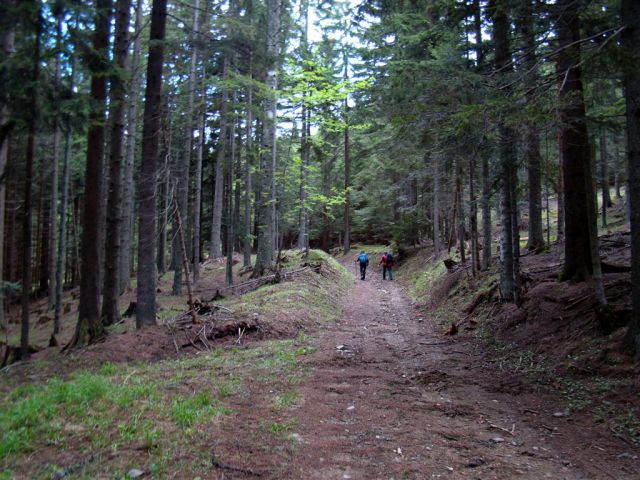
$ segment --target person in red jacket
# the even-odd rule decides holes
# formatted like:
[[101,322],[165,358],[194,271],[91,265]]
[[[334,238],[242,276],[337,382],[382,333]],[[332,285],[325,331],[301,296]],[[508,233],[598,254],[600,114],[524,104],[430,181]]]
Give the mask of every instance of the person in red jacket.
[[387,252],[380,258],[379,265],[383,265],[383,280],[386,280],[386,275],[388,271],[389,276],[389,280],[393,280],[393,272],[394,260],[393,256],[391,252]]

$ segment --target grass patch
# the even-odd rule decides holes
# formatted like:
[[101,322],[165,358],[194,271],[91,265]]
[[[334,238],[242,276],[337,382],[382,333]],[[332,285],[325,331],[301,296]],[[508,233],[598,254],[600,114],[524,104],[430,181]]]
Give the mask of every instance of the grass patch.
[[299,394],[295,391],[286,391],[276,397],[275,404],[277,408],[290,408],[294,407],[298,404],[299,398]]
[[[86,478],[123,476],[122,459],[143,449],[149,456],[147,467],[157,476],[164,477],[179,466],[167,454],[183,443],[186,434],[194,455],[209,455],[212,434],[222,439],[230,430],[224,427],[225,418],[232,413],[237,403],[251,392],[272,391],[276,409],[269,411],[270,398],[261,399],[266,410],[274,414],[294,407],[300,399],[295,387],[309,372],[299,359],[315,349],[309,336],[299,335],[296,339],[263,342],[250,348],[217,349],[210,353],[181,359],[129,366],[106,363],[93,372],[85,371],[73,374],[67,379],[54,378],[43,382],[36,382],[8,390],[0,416],[0,470],[5,478],[38,478],[51,476],[51,465],[39,464],[31,452],[49,449],[51,458],[64,451],[74,451],[77,459],[84,458],[87,451],[110,450],[123,458],[90,463],[78,474]],[[295,423],[287,418],[274,418],[268,421],[274,426],[266,428],[283,442],[288,441],[284,436]],[[188,462],[180,467],[194,476],[207,474],[202,462]],[[265,430],[256,424],[255,429]]]

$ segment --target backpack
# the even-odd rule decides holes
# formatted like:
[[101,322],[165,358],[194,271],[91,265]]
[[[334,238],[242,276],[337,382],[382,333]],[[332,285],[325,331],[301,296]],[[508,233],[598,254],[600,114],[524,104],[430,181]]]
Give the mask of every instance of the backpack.
[[361,253],[358,258],[359,263],[361,264],[365,264],[368,262],[368,258],[366,254],[365,253]]
[[394,261],[393,255],[391,253],[387,253],[385,257],[386,257],[386,264],[387,266],[391,266],[393,265]]

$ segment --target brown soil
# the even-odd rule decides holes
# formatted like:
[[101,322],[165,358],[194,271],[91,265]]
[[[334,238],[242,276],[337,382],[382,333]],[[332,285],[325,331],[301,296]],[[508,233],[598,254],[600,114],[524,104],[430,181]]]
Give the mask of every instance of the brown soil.
[[613,436],[609,430],[596,424],[587,414],[568,414],[561,399],[549,392],[548,386],[531,384],[488,363],[485,354],[472,339],[443,337],[426,318],[414,311],[398,282],[381,281],[379,272],[372,272],[365,282],[359,281],[345,301],[346,313],[343,319],[322,334],[321,347],[308,363],[314,371],[302,389],[303,404],[299,413],[302,448],[293,458],[285,478],[343,479],[406,478],[559,479],[640,478],[640,462],[637,449]]

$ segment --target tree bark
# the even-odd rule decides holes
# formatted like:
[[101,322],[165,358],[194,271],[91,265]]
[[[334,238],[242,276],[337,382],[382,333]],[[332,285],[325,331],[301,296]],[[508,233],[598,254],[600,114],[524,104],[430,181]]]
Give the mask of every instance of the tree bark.
[[439,154],[432,154],[433,166],[433,200],[432,204],[433,212],[433,235],[434,249],[437,255],[442,250],[442,246],[440,226],[440,197],[441,193],[440,182],[441,184],[440,175],[440,158]]
[[[350,250],[350,231],[351,227],[350,222],[351,194],[350,196],[351,180],[351,168],[350,149],[349,126],[349,115],[348,94],[345,98],[343,107],[344,111],[344,153],[345,197],[344,220],[344,226],[343,251],[344,255],[348,254]],[[344,83],[349,81],[348,69],[349,67],[349,59],[345,50],[343,57],[344,69]]]
[[[541,157],[540,150],[539,126],[535,122],[531,121],[526,124],[525,139],[525,160],[527,168],[528,182],[528,201],[529,227],[527,249],[536,252],[542,251],[544,247],[544,239],[542,221]],[[538,76],[536,68],[537,61],[534,17],[532,5],[532,0],[522,0],[520,15],[520,29],[523,42],[524,56],[522,66],[526,76],[525,87],[527,92],[526,99],[529,106],[535,101],[535,88],[538,82]]]
[[33,168],[35,152],[35,139],[39,112],[38,107],[37,83],[40,75],[40,54],[42,21],[39,1],[34,1],[33,24],[34,46],[33,50],[34,54],[32,66],[32,85],[29,90],[30,100],[30,117],[28,125],[24,195],[23,231],[22,266],[21,330],[20,353],[23,360],[29,358],[29,334],[30,326],[29,304],[30,300],[32,277],[31,272],[32,240],[31,236],[32,230],[32,194]]
[[[177,200],[177,207],[182,218],[190,219],[187,214],[189,197],[189,176],[191,161],[193,138],[193,120],[196,74],[196,69],[198,54],[198,46],[197,39],[199,28],[200,0],[194,0],[193,13],[193,24],[191,34],[191,49],[190,64],[188,84],[188,102],[185,123],[185,144],[181,162],[178,167]],[[180,262],[178,262],[178,267],[174,271],[174,277],[172,289],[172,294],[177,295],[181,294],[182,288],[182,275],[183,271],[179,266]],[[180,242],[173,242],[174,250]],[[182,231],[189,231],[188,226]],[[182,258],[179,254],[177,258]],[[173,257],[176,258],[175,252]],[[178,248],[180,251],[181,245]]]
[[196,161],[195,180],[194,217],[193,248],[193,281],[195,286],[199,279],[201,256],[201,217],[202,195],[202,178],[203,156],[205,141],[206,96],[205,81],[205,76],[203,73],[202,88],[202,110],[199,115],[199,121],[198,130],[199,132]]
[[565,211],[565,261],[562,275],[563,279],[584,280],[592,275],[591,248],[591,237],[589,233],[589,207],[591,203],[588,197],[589,186],[592,179],[588,177],[590,170],[590,163],[582,80],[579,64],[580,58],[580,50],[578,42],[580,38],[580,22],[578,14],[579,4],[571,0],[562,0],[557,3],[558,12],[562,12],[558,19],[557,26],[559,49],[557,60],[557,67],[562,79],[559,95],[560,145],[563,168]]
[[[514,176],[513,171],[515,163],[515,154],[514,147],[515,131],[502,119],[498,123],[499,141],[500,173],[501,173],[500,204],[501,233],[500,238],[500,287],[502,299],[506,301],[513,301],[515,297],[514,277],[518,274],[514,269],[513,207],[512,184]],[[507,2],[503,0],[498,0],[492,3],[494,30],[496,68],[501,71],[504,75],[510,71],[511,60],[509,31],[508,8]]]
[[[220,128],[219,141],[215,169],[215,179],[211,235],[210,252],[209,257],[213,259],[222,258],[222,245],[221,240],[223,204],[223,191],[224,187],[223,168],[225,161],[227,150],[227,127],[228,105],[228,91],[223,86],[220,115]],[[226,56],[223,62],[223,79],[226,79],[228,75],[229,62]]]
[[475,193],[475,185],[476,163],[475,158],[473,155],[469,161],[469,199],[470,211],[469,215],[470,221],[471,247],[472,273],[475,275],[480,269],[478,245],[477,211],[477,201]]
[[261,200],[258,206],[258,224],[257,239],[258,243],[257,256],[253,276],[262,276],[264,272],[272,267],[274,243],[275,205],[275,191],[274,186],[276,154],[277,98],[278,76],[277,78],[280,35],[280,20],[281,0],[267,0],[267,86],[270,93],[264,102],[264,117],[263,151],[260,162],[260,182]]
[[[59,118],[57,115],[54,121],[54,139],[51,178],[51,194],[49,210],[49,231],[50,231],[48,260],[49,260],[48,272],[49,276],[48,285],[48,310],[54,309],[55,303],[56,281],[56,261],[57,239],[56,231],[58,210],[58,184],[59,168],[60,148],[62,133]],[[62,31],[63,13],[61,10],[56,12],[56,42],[55,65],[54,90],[57,95],[60,90],[61,75],[62,47]]]
[[[236,119],[234,114],[231,128],[229,142],[230,140],[230,155],[227,156],[226,169],[226,184],[225,207],[227,220],[226,231],[226,263],[225,276],[227,285],[233,285],[233,258],[234,236],[234,210],[233,208],[234,170],[236,151]],[[234,90],[232,97],[232,104],[235,108],[236,100],[236,94]]]
[[142,162],[140,174],[139,197],[139,228],[136,326],[139,328],[156,323],[156,289],[157,279],[155,258],[156,212],[156,191],[158,140],[160,129],[160,118],[165,27],[167,14],[167,0],[153,0],[151,15],[150,42],[148,59],[143,124]]
[[563,166],[561,145],[560,138],[560,134],[558,134],[558,139],[557,143],[558,147],[558,168],[557,197],[557,242],[564,240],[565,232],[565,222],[564,191],[564,183]]
[[303,105],[302,112],[301,147],[300,182],[300,196],[299,194],[300,206],[298,232],[298,237],[297,248],[304,251],[308,246],[308,240],[309,234],[308,230],[309,217],[307,207],[308,172],[309,168],[310,148],[308,117],[308,108]]
[[119,269],[120,275],[120,283],[119,292],[123,293],[130,283],[132,264],[132,246],[134,238],[135,223],[134,200],[135,196],[134,173],[135,155],[137,139],[139,92],[141,87],[142,76],[140,70],[141,33],[143,17],[143,0],[137,0],[136,4],[135,31],[136,32],[132,52],[132,60],[130,66],[130,80],[127,117],[127,141],[125,159],[123,170],[123,186],[121,244],[120,265]]
[[466,235],[465,228],[465,218],[464,199],[462,179],[462,162],[461,158],[457,158],[456,163],[456,192],[458,208],[456,221],[458,229],[459,246],[460,254],[460,261],[464,264],[466,261],[466,246],[465,239]]
[[609,178],[608,161],[607,138],[606,132],[604,128],[600,128],[600,137],[599,139],[600,155],[602,195],[602,227],[607,228],[607,209],[612,205],[609,189]]
[[128,60],[130,15],[130,0],[117,0],[115,12],[116,18],[116,25],[114,49],[114,61],[117,72],[110,78],[111,125],[109,180],[109,185],[106,221],[104,278],[102,312],[102,321],[105,326],[111,325],[120,321],[119,301],[120,289],[120,259],[122,212],[122,162],[126,107],[126,81],[122,76],[122,72],[127,72]]
[[[2,286],[5,278],[4,271],[4,255],[6,196],[6,184],[5,173],[8,160],[9,146],[9,132],[0,139],[0,284]],[[0,33],[0,41],[2,49],[3,59],[7,61],[14,51],[15,34],[13,29],[6,29]],[[6,329],[4,294],[4,289],[0,287],[0,331]],[[0,129],[5,129],[9,120],[9,112],[7,106],[3,106],[0,110]],[[15,6],[15,0],[6,0],[4,7],[5,11],[10,12]]]
[[[251,267],[251,203],[252,179],[253,139],[253,89],[249,87],[247,95],[246,143],[244,167],[245,186],[244,205],[244,224],[243,247],[243,267],[247,268]],[[252,77],[252,53],[250,53],[250,69],[249,76]]]
[[490,201],[491,195],[491,191],[489,171],[489,160],[487,156],[483,155],[481,162],[482,188],[482,197],[481,201],[482,219],[483,253],[482,268],[486,270],[491,267],[492,249],[492,227]]
[[109,32],[112,4],[110,0],[96,0],[96,24],[93,41],[96,58],[92,69],[91,88],[91,97],[93,101],[93,107],[91,112],[87,146],[84,204],[82,214],[82,230],[80,292],[79,314],[75,334],[69,345],[78,347],[94,343],[106,334],[100,318],[100,270],[98,261],[101,257],[100,232],[99,219],[103,217],[100,212],[102,193],[102,183],[105,130],[105,120],[107,89]]
[[[55,269],[56,274],[55,289],[54,326],[52,334],[52,343],[57,344],[55,337],[60,332],[62,315],[62,297],[64,280],[65,262],[67,251],[67,207],[69,200],[69,189],[70,167],[72,133],[71,124],[67,116],[65,123],[65,141],[62,171],[62,178],[60,206],[59,238]],[[75,61],[75,56],[71,57],[71,73],[69,91],[74,91],[76,66]]]
[[623,79],[625,91],[626,118],[627,160],[628,181],[626,195],[629,199],[631,219],[631,256],[632,314],[625,340],[631,352],[640,358],[640,4],[635,0],[621,0],[621,17],[628,24],[622,34],[622,40],[625,56],[623,72]]

